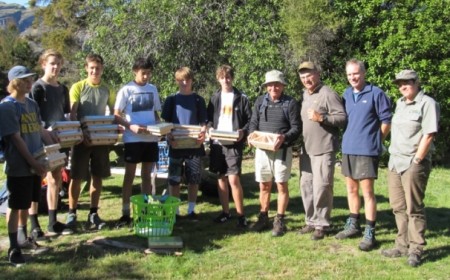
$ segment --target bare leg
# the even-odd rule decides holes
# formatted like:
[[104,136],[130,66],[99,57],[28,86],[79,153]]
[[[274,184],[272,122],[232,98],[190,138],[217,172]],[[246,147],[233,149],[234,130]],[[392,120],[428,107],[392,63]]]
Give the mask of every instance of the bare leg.
[[346,177],[347,191],[348,197],[348,202],[350,213],[357,214],[359,213],[361,205],[361,202],[359,194],[359,181],[349,177]]
[[221,204],[223,212],[228,213],[229,213],[229,193],[228,180],[226,176],[220,176],[218,180],[218,191],[219,197]]
[[238,175],[229,175],[228,177],[230,184],[232,192],[233,199],[235,204],[237,215],[242,216],[246,213],[244,213],[243,192],[242,186],[240,182],[240,176]]
[[272,186],[272,182],[260,182],[259,187],[260,185],[260,196],[261,212],[267,212],[269,211],[270,201],[271,190]]
[[287,182],[283,182],[281,183],[277,183],[276,182],[278,191],[277,210],[277,214],[281,214],[284,215],[288,205],[289,199],[289,195],[288,184]]

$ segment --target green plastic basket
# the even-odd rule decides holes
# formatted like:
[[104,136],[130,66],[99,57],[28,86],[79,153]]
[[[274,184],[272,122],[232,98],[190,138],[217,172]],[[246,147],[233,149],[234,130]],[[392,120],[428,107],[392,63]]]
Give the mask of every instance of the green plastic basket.
[[[135,195],[130,198],[133,211],[133,217],[135,234],[142,237],[165,236],[171,236],[176,217],[176,212],[181,200],[170,195],[164,202],[154,202],[146,203],[144,195]],[[161,196],[152,196],[157,200],[161,199]]]

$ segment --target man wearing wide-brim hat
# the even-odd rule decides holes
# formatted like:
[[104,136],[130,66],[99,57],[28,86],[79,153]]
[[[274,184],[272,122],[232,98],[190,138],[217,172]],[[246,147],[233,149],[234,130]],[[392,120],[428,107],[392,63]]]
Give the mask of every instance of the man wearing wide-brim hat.
[[420,89],[419,77],[415,71],[407,69],[398,73],[393,82],[397,85],[402,96],[398,101],[392,121],[391,142],[389,149],[388,179],[389,199],[394,214],[398,231],[394,248],[382,250],[382,254],[387,257],[397,257],[408,256],[408,265],[415,267],[421,263],[421,259],[426,242],[424,236],[426,229],[426,223],[425,208],[423,202],[428,178],[431,171],[431,152],[434,148],[433,143],[435,135],[438,131],[440,111],[438,103]]
[[259,232],[270,227],[268,215],[272,182],[274,180],[277,186],[278,193],[277,214],[274,220],[272,234],[274,236],[282,236],[286,232],[285,219],[285,212],[289,202],[288,181],[291,173],[292,157],[292,145],[298,137],[300,133],[300,123],[298,102],[293,98],[285,94],[284,90],[286,83],[283,73],[277,70],[271,70],[265,74],[265,82],[261,85],[266,88],[267,93],[257,98],[253,110],[249,131],[250,132],[249,139],[253,137],[253,133],[256,131],[266,132],[275,134],[274,147],[274,151],[256,148],[255,159],[255,178],[260,187],[260,201],[261,207],[257,222],[250,227],[254,230]]

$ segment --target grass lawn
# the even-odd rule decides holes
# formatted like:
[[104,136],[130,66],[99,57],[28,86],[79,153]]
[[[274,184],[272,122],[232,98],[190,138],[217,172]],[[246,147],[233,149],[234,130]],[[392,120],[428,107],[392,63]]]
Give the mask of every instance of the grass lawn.
[[[380,177],[375,184],[378,206],[377,237],[380,247],[372,252],[362,252],[357,248],[360,239],[338,241],[333,236],[343,225],[348,214],[345,184],[339,168],[336,169],[334,207],[332,218],[334,224],[333,233],[320,241],[311,241],[309,235],[299,235],[295,232],[304,225],[304,213],[299,191],[298,159],[295,159],[294,169],[289,183],[291,198],[288,210],[287,223],[290,232],[280,238],[272,237],[270,231],[261,233],[243,232],[235,228],[236,219],[220,226],[211,221],[221,210],[218,198],[199,194],[197,210],[200,214],[200,222],[181,221],[175,225],[173,234],[182,237],[184,243],[183,256],[146,255],[141,251],[135,251],[89,245],[88,240],[101,236],[144,246],[147,242],[145,238],[137,237],[130,228],[114,229],[114,221],[121,216],[121,192],[122,176],[115,176],[104,181],[104,188],[99,212],[102,218],[108,221],[109,229],[98,232],[88,232],[80,231],[74,235],[55,238],[44,245],[51,247],[51,251],[42,255],[28,256],[30,263],[20,268],[11,267],[7,261],[7,248],[2,247],[0,257],[0,279],[211,279],[450,279],[450,173],[447,169],[435,168],[431,174],[426,195],[426,204],[428,220],[427,244],[424,264],[416,269],[406,265],[406,258],[390,259],[381,256],[380,249],[392,247],[396,233],[395,221],[388,202],[385,168],[380,170]],[[242,181],[245,192],[245,209],[249,218],[254,221],[259,210],[258,188],[253,175],[253,159],[245,160]],[[78,220],[84,222],[87,218],[89,205],[88,192],[84,191],[81,197]],[[0,232],[3,240],[7,238],[5,218],[0,217]],[[270,217],[274,217],[276,206],[276,193],[272,194]],[[42,227],[46,228],[47,217],[42,215],[40,219]],[[140,178],[136,178],[134,192],[138,194]],[[187,204],[182,203],[181,214],[186,212]],[[61,213],[58,220],[65,221],[65,213]],[[186,189],[182,193],[182,199],[186,202]],[[165,184],[160,184],[159,193]]]

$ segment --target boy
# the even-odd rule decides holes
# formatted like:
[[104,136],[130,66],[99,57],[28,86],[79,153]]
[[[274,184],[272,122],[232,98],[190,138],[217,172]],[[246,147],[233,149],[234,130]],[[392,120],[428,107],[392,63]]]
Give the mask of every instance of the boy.
[[[193,78],[193,74],[190,68],[186,67],[182,67],[175,72],[176,83],[178,84],[179,90],[176,94],[169,96],[165,101],[161,115],[164,120],[175,124],[190,125],[198,125],[202,126],[201,131],[198,137],[198,142],[203,143],[205,139],[206,127],[206,107],[205,100],[200,96],[193,92],[192,88]],[[202,144],[199,148],[187,149],[172,149],[177,144],[173,142],[173,137],[169,134],[167,137],[170,147],[169,154],[169,172],[168,177],[170,192],[171,196],[180,197],[180,184],[184,169],[186,178],[188,185],[188,218],[194,221],[199,220],[195,210],[196,202],[197,198],[198,186],[201,180],[201,157],[205,155],[205,151]]]
[[[39,105],[42,121],[45,121],[45,128],[49,127],[58,121],[66,121],[65,114],[70,113],[70,104],[68,88],[58,82],[58,77],[64,61],[61,53],[52,49],[43,52],[39,59],[39,63],[44,71],[44,75],[34,83],[30,96]],[[57,221],[58,197],[62,182],[62,178],[61,169],[59,168],[47,173],[46,177],[47,183],[47,198],[49,222],[47,230],[47,234],[51,236],[61,234],[66,235],[74,232],[64,224]],[[37,204],[32,203],[30,210],[30,218],[32,225],[37,223]],[[37,239],[43,237],[43,233],[40,227],[32,228],[32,236]]]
[[135,77],[134,81],[130,82],[121,89],[118,93],[114,109],[114,114],[118,123],[124,126],[126,129],[123,135],[125,158],[125,174],[123,182],[122,197],[122,216],[117,223],[115,227],[122,227],[131,224],[130,211],[130,198],[132,191],[132,185],[135,177],[136,163],[142,163],[141,170],[141,179],[142,177],[141,192],[144,194],[151,194],[152,187],[150,174],[159,157],[158,144],[159,137],[148,134],[146,128],[147,125],[152,125],[159,121],[157,111],[161,111],[161,106],[157,88],[148,82],[151,77],[153,69],[153,64],[149,59],[139,58],[135,62],[132,68]]
[[[25,96],[31,89],[34,73],[30,73],[29,69],[23,66],[14,66],[8,73],[9,84],[7,88],[10,95],[2,101],[0,111],[0,128],[5,155],[6,163],[5,172],[7,175],[7,187],[9,192],[7,218],[6,217],[10,246],[8,253],[9,262],[15,266],[20,266],[26,263],[22,255],[21,248],[30,245],[39,246],[35,242],[28,239],[23,240],[19,240],[18,233],[18,228],[19,222],[25,226],[28,216],[28,210],[33,202],[39,202],[41,183],[41,177],[46,174],[45,168],[31,155],[43,147],[43,141],[47,144],[52,144],[54,140],[48,131],[42,128],[38,105],[32,100]],[[22,239],[27,237],[23,235]]]
[[[71,161],[71,174],[72,180],[69,186],[69,213],[67,219],[67,226],[74,229],[76,225],[77,219],[76,213],[82,179],[86,181],[91,173],[90,196],[90,211],[88,217],[88,223],[90,228],[99,230],[105,227],[106,223],[100,218],[97,212],[102,186],[102,179],[110,176],[109,151],[109,146],[90,146],[86,136],[84,142],[73,147]],[[79,120],[86,116],[101,115],[105,115],[107,106],[109,106],[111,113],[114,102],[114,93],[103,83],[101,79],[104,67],[104,62],[102,56],[95,54],[89,54],[85,60],[85,69],[87,73],[87,78],[74,84],[71,88],[69,93],[71,106],[70,119],[74,121]]]
[[225,143],[224,141],[213,140],[211,143],[210,160],[210,171],[219,174],[218,183],[218,190],[219,196],[222,206],[222,212],[214,221],[218,223],[223,223],[229,220],[231,216],[229,209],[229,189],[228,184],[230,184],[238,218],[237,226],[244,229],[247,225],[247,220],[244,213],[243,194],[242,186],[240,180],[243,149],[251,117],[251,111],[248,98],[232,85],[234,77],[234,72],[231,66],[227,65],[223,65],[217,68],[216,76],[221,88],[215,92],[211,98],[207,108],[208,118],[208,127],[223,131],[239,131],[239,137],[236,142]]

